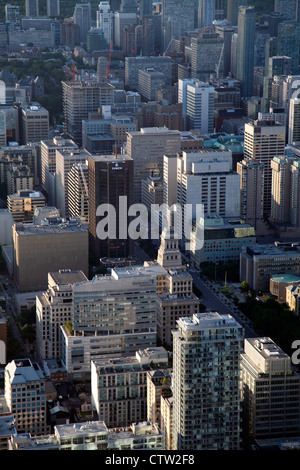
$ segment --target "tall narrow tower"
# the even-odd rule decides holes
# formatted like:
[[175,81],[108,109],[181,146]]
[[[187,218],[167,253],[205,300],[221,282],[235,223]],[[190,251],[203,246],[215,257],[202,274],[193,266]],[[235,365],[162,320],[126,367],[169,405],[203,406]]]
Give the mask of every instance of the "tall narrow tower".
[[254,7],[240,7],[238,15],[238,33],[237,56],[237,65],[236,78],[241,81],[241,97],[249,97],[253,95],[253,81],[254,59],[255,28],[256,20],[256,15]]
[[177,323],[178,327],[173,333],[173,441],[172,446],[173,450],[239,450],[241,441],[240,360],[243,344],[243,329],[230,315],[223,315],[216,312],[211,312],[180,318]]

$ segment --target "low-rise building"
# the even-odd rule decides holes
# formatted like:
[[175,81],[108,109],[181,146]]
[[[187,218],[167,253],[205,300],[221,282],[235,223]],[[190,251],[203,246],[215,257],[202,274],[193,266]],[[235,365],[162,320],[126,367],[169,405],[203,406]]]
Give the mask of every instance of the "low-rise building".
[[256,244],[245,248],[240,255],[240,280],[248,283],[251,288],[265,292],[269,292],[270,278],[275,275],[290,274],[300,275],[300,246],[298,242],[276,242],[273,244],[262,245]]
[[[256,243],[255,229],[249,224],[245,223],[245,221],[239,218],[223,218],[217,214],[206,214],[200,221],[200,225],[194,223],[191,239],[191,261],[198,270],[202,262],[213,262],[211,263],[221,262],[226,263],[230,261],[238,261],[240,257],[240,253],[243,247],[251,246]],[[203,231],[203,246],[197,250],[197,240],[199,240],[199,230]]]

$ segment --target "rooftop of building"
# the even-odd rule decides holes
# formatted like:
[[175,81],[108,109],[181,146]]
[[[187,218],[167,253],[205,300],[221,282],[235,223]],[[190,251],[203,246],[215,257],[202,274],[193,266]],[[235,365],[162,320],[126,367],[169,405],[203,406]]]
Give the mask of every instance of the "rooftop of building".
[[115,440],[126,439],[131,438],[135,436],[160,436],[161,432],[157,424],[153,424],[148,422],[142,422],[144,423],[132,424],[131,426],[122,428],[117,428],[109,429],[109,438],[110,442]]
[[186,331],[189,330],[194,330],[216,328],[220,328],[237,327],[241,327],[234,318],[230,315],[221,314],[217,312],[206,312],[199,314],[194,314],[193,317],[183,317],[178,320],[177,323],[179,327]]
[[132,161],[133,159],[129,156],[125,154],[116,154],[118,155],[112,154],[108,154],[104,155],[89,155],[89,159],[93,160],[96,162],[100,162],[117,163],[121,163],[127,161]]
[[86,281],[88,280],[85,274],[80,270],[76,270],[76,271],[68,269],[63,269],[65,270],[60,270],[57,272],[51,272],[48,274],[52,279],[55,283],[55,284],[60,286],[63,285],[71,285],[77,282]]
[[28,382],[35,382],[44,379],[44,376],[38,364],[33,362],[27,358],[22,359],[14,360],[6,366],[6,370],[7,370],[11,385],[22,384]]
[[[286,254],[292,256],[299,257],[300,253],[300,242],[274,242],[274,244],[255,244],[250,247],[247,247],[245,254],[249,256],[271,257],[276,256],[282,256]],[[282,273],[277,273],[280,274]]]
[[41,199],[46,201],[46,199],[44,195],[39,191],[22,190],[18,190],[18,192],[14,194],[9,195],[8,198],[11,200],[30,199]]
[[79,223],[77,219],[49,218],[40,225],[18,223],[14,226],[16,231],[19,236],[38,235],[60,234],[64,233],[87,232],[87,227]]
[[264,359],[289,359],[289,357],[271,338],[267,337],[260,337],[258,338],[246,338],[244,342],[248,342]]
[[74,436],[79,435],[85,436],[98,434],[102,435],[104,434],[108,434],[108,430],[106,424],[102,421],[93,421],[91,422],[80,423],[68,424],[56,425],[55,428],[56,435],[59,435],[60,440],[61,439]]
[[273,282],[282,283],[287,283],[291,284],[296,282],[300,282],[300,276],[299,276],[292,274],[282,274],[280,275],[276,275],[271,277],[271,279]]

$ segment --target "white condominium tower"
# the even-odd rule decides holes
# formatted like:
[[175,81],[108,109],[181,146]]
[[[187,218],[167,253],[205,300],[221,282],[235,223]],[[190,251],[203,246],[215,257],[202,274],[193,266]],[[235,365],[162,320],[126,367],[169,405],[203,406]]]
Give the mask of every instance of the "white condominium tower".
[[104,37],[108,44],[109,46],[112,39],[113,18],[113,14],[110,9],[110,3],[107,1],[103,1],[99,3],[99,8],[97,12],[97,16],[96,18],[97,24],[97,28],[99,28],[103,31]]
[[244,334],[243,329],[231,316],[211,312],[180,318],[177,323],[179,327],[173,333],[173,442],[172,446],[173,450],[193,451],[198,450],[239,450],[241,441],[240,356],[242,351]]

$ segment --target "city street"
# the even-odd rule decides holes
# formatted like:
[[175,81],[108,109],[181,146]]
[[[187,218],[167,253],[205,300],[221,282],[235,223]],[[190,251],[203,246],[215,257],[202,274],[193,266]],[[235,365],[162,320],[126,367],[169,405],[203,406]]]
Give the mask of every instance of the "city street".
[[[203,303],[208,311],[212,310],[218,312],[222,314],[228,314],[235,318],[244,328],[246,338],[253,337],[257,337],[257,335],[251,327],[249,320],[241,313],[235,305],[231,302],[221,293],[218,294],[211,289],[206,282],[199,278],[199,272],[189,268],[189,272],[193,278],[193,281],[196,287],[202,292],[201,303]],[[224,303],[226,299],[228,303]]]

